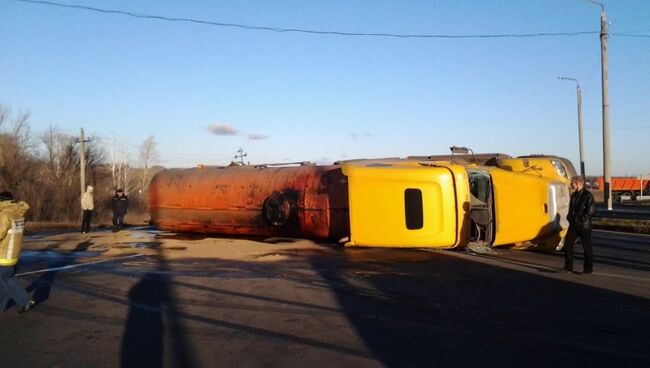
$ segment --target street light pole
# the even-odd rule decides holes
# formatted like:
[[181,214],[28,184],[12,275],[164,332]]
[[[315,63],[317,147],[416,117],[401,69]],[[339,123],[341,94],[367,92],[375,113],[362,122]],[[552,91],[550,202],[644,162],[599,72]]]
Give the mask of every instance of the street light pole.
[[601,35],[600,33],[601,45],[602,99],[603,137],[603,153],[605,198],[607,201],[607,206],[608,210],[612,210],[611,184],[610,161],[609,110],[608,87],[607,60],[607,23],[605,11],[603,7],[601,14]]
[[578,80],[573,78],[563,77],[558,77],[558,79],[563,80],[570,80],[576,83],[577,106],[578,116],[578,124],[579,146],[580,169],[580,173],[583,178],[585,178],[584,151],[583,146],[583,138],[582,115],[581,107],[582,101],[582,95],[580,86]]
[[607,69],[607,21],[604,6],[600,1],[592,0],[586,0],[601,6],[601,30],[600,34],[601,48],[601,69],[602,91],[602,109],[603,131],[603,165],[604,187],[604,199],[608,210],[612,210],[611,184],[610,161],[610,147],[609,124],[609,105],[608,92]]

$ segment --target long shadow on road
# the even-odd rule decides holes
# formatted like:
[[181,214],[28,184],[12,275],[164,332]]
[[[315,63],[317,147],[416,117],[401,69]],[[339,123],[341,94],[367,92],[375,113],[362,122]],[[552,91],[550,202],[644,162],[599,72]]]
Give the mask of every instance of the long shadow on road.
[[[271,263],[219,261],[211,260],[205,269],[196,270],[197,264],[186,261],[168,264],[161,252],[153,258],[156,264],[142,273],[140,269],[120,268],[107,264],[95,266],[116,276],[129,277],[138,274],[138,281],[128,292],[128,301],[113,292],[81,279],[63,286],[68,291],[127,306],[129,310],[121,343],[121,363],[123,367],[140,366],[197,366],[183,327],[192,322],[208,328],[210,338],[224,346],[233,342],[213,336],[212,328],[235,330],[243,338],[325,351],[376,361],[387,367],[479,366],[649,366],[650,326],[648,322],[649,300],[573,283],[570,278],[587,276],[567,275],[563,280],[472,262],[448,255],[415,250],[331,249],[293,252],[293,261]],[[342,313],[363,344],[342,345],[327,338],[321,339],[301,331],[285,330],[226,317],[222,312],[263,313],[303,313],[310,318]],[[253,293],[221,286],[218,281],[180,282],[171,274],[201,277],[272,279],[296,282],[309,289],[333,293],[340,308],[322,305],[318,299],[284,298],[282,294]],[[207,315],[182,311],[174,295],[175,288],[178,294],[192,290],[212,294],[211,300],[222,301]],[[94,312],[60,311],[52,309],[51,313],[63,313],[70,319],[97,320]],[[204,304],[204,299],[192,300],[184,293],[183,305]],[[164,346],[172,347],[172,351],[166,352]],[[322,366],[336,363],[324,361]]]
[[[157,253],[155,258],[157,262],[157,269],[144,275],[129,291],[129,310],[122,341],[121,356],[121,367],[165,367],[164,338],[168,337],[172,339],[173,353],[173,366],[186,367],[194,367],[191,356],[184,340],[184,334],[179,315],[173,295],[169,274],[170,270],[160,248],[156,247]],[[163,311],[168,323],[170,331],[165,334],[163,318]]]
[[[317,256],[311,257],[311,264],[328,283],[349,321],[372,354],[388,367],[481,366],[630,366],[650,366],[650,326],[648,322],[650,305],[648,300],[533,274],[520,272],[467,261],[437,253],[409,251],[345,249],[335,261]],[[570,277],[587,277],[575,275],[566,275]]]
[[50,297],[50,293],[56,277],[59,272],[66,267],[74,264],[79,257],[79,252],[86,252],[93,242],[86,240],[78,243],[73,251],[71,252],[56,253],[57,255],[54,261],[47,266],[48,271],[44,273],[37,279],[32,282],[27,288],[28,292],[33,292],[33,299],[39,304],[44,302]]

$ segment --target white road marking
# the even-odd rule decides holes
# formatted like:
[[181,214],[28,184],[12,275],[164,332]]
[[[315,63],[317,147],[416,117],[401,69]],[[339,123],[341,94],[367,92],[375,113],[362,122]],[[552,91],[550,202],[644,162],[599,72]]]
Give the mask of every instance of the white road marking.
[[96,261],[82,263],[50,268],[25,272],[16,274],[15,276],[21,276],[33,274],[40,273],[55,271],[65,270],[79,267],[84,266],[116,261],[121,260],[133,258],[142,256],[145,254],[136,254],[122,257]]

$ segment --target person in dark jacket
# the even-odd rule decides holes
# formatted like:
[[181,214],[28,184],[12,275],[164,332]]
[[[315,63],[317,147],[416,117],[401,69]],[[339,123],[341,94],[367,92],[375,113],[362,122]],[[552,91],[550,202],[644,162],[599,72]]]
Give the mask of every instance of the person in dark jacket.
[[580,176],[572,178],[571,183],[572,194],[571,195],[568,215],[569,227],[564,243],[565,260],[564,269],[567,272],[573,272],[574,248],[574,243],[579,236],[582,241],[584,253],[584,263],[583,274],[591,274],[593,270],[593,256],[591,240],[592,221],[591,220],[595,210],[594,198],[590,191],[584,187],[584,178]]
[[127,197],[122,189],[117,189],[112,199],[112,203],[113,219],[112,217],[113,225],[113,231],[118,231],[122,228],[125,215],[127,214],[129,202]]

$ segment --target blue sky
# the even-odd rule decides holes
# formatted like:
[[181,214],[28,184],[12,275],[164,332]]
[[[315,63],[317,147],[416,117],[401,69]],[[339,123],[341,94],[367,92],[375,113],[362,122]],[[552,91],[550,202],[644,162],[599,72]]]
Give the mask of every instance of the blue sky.
[[[163,166],[221,165],[229,163],[241,146],[251,163],[310,161],[326,163],[349,158],[446,154],[450,145],[468,146],[476,152],[503,152],[514,156],[533,153],[557,154],[569,158],[578,166],[578,142],[575,84],[557,79],[558,75],[579,79],[583,90],[585,158],[587,175],[602,175],[602,142],[600,45],[597,33],[570,37],[439,39],[360,37],[261,31],[144,19],[7,0],[0,0],[0,104],[18,111],[30,111],[32,128],[37,133],[53,125],[66,133],[77,134],[81,127],[101,145],[112,139],[135,160],[140,143],[154,134]],[[170,17],[191,18],[215,22],[313,30],[369,33],[475,35],[600,31],[599,7],[585,0],[405,1],[84,1],[60,0],[65,3]],[[612,175],[634,175],[650,173],[647,155],[650,132],[650,37],[609,37],[609,67]],[[650,0],[604,0],[612,34],[650,35]]]

